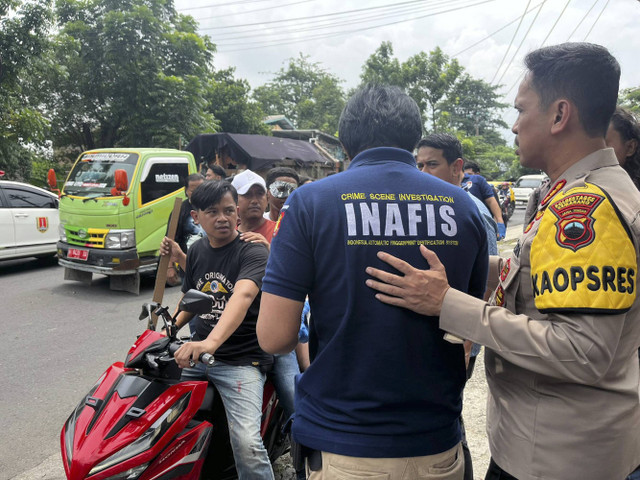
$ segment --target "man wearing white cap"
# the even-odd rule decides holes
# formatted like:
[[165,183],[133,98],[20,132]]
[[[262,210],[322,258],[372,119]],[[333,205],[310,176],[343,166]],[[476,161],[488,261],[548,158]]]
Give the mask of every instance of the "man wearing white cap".
[[231,183],[236,189],[238,193],[238,213],[240,221],[238,230],[241,234],[241,239],[248,242],[254,242],[263,243],[268,249],[276,223],[263,217],[267,205],[266,186],[265,180],[261,176],[250,170],[245,170],[233,178]]
[[[246,170],[232,178],[232,183],[238,193],[238,212],[240,223],[238,227],[241,239],[246,242],[257,243],[262,243],[269,249],[276,222],[262,217],[267,205],[266,185],[265,181],[261,176],[250,170]],[[281,403],[285,411],[286,416],[291,416],[294,411],[294,392],[295,376],[300,373],[296,353],[293,351],[284,355],[275,355],[272,373],[272,379]]]

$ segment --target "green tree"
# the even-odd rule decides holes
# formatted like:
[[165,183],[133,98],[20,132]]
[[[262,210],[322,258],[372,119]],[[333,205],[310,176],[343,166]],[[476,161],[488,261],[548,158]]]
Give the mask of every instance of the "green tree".
[[636,87],[634,88],[629,88],[622,91],[619,98],[619,103],[624,106],[637,113],[640,113],[640,87]]
[[361,81],[361,85],[369,83],[375,84],[396,85],[404,88],[405,82],[403,76],[402,67],[398,59],[393,57],[393,47],[391,42],[384,41],[373,54],[369,56],[362,68],[362,72],[360,76]]
[[216,117],[220,123],[220,130],[225,132],[268,135],[270,131],[267,125],[263,122],[265,116],[259,105],[249,97],[251,87],[245,79],[238,79],[234,77],[235,68],[221,69],[214,73],[209,85],[206,96],[208,103],[207,110]]
[[54,146],[76,145],[82,149],[119,146],[176,147],[199,133],[213,131],[217,128],[214,117],[206,111],[207,103],[205,96],[215,48],[208,38],[197,35],[197,24],[193,18],[176,13],[172,2],[165,0],[59,0],[57,7],[60,31],[56,38],[56,61],[59,67],[50,84],[50,89],[54,90],[49,107],[53,119]]
[[48,121],[42,113],[41,103],[44,93],[40,79],[45,75],[49,68],[47,52],[49,47],[48,33],[51,26],[52,18],[50,0],[38,0],[23,2],[15,0],[0,0],[0,170],[5,171],[6,178],[23,180],[29,180],[32,162],[42,156],[42,152],[46,145],[46,137],[48,129]]
[[407,92],[417,103],[430,125],[430,132],[438,132],[438,118],[441,111],[440,105],[452,89],[464,69],[456,59],[452,60],[438,47],[429,53],[421,52],[411,57],[402,64],[403,76]]
[[450,129],[464,132],[468,136],[485,136],[484,140],[494,144],[504,144],[504,140],[496,133],[496,129],[501,128],[508,129],[507,125],[502,118],[502,112],[508,105],[499,101],[500,96],[496,91],[499,86],[493,86],[480,79],[475,79],[465,72],[451,88],[446,97],[439,104],[437,109],[441,112],[446,112]]
[[297,128],[312,129],[318,129],[331,133],[337,131],[338,121],[345,102],[345,98],[340,79],[324,70],[318,63],[310,62],[309,57],[301,54],[297,57],[289,59],[286,69],[282,68],[275,75],[272,81],[254,90],[254,97],[266,115],[285,115]]

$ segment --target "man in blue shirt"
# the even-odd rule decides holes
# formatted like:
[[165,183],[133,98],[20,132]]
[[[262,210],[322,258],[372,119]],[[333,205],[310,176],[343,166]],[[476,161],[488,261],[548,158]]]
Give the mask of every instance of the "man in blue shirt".
[[340,139],[352,161],[347,171],[296,189],[282,209],[274,235],[265,278],[257,331],[261,347],[269,353],[286,353],[296,346],[301,312],[307,294],[313,312],[309,343],[311,364],[298,381],[293,436],[298,443],[322,453],[322,473],[312,472],[312,477],[332,471],[351,473],[365,471],[387,475],[389,479],[414,478],[462,479],[464,465],[460,444],[461,395],[465,380],[463,345],[446,342],[442,331],[424,317],[376,301],[374,292],[366,285],[365,266],[382,264],[383,252],[402,257],[409,265],[427,267],[422,250],[429,245],[449,268],[451,282],[475,296],[482,297],[487,276],[487,241],[481,216],[464,190],[417,171],[412,152],[421,135],[421,118],[417,104],[397,87],[368,86],[357,92],[347,103],[339,123]]
[[[504,239],[506,232],[506,226],[503,219],[502,212],[493,188],[486,180],[483,176],[479,175],[479,167],[473,162],[466,161],[464,164],[464,174],[461,183],[462,188],[469,192],[485,204],[492,214],[497,224],[498,230],[498,240]],[[461,154],[459,159],[463,160]]]

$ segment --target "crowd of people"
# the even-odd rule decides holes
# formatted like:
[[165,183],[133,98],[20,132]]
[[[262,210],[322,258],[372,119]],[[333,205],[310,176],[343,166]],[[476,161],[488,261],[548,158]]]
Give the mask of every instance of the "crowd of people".
[[[214,296],[212,313],[194,317],[182,311],[176,319],[179,328],[189,323],[192,339],[174,354],[185,379],[206,378],[216,386],[224,403],[238,475],[242,479],[273,479],[273,472],[260,436],[262,393],[267,374],[271,375],[286,415],[293,418],[292,437],[305,461],[297,477],[315,479],[474,479],[462,418],[462,395],[480,346],[484,346],[488,389],[487,428],[491,458],[486,480],[619,480],[640,478],[640,299],[636,292],[640,250],[640,127],[637,118],[617,104],[620,66],[604,47],[585,43],[568,43],[532,51],[525,60],[527,70],[514,102],[519,115],[512,128],[521,165],[546,172],[548,179],[530,199],[523,232],[510,258],[499,258],[496,240],[505,237],[504,221],[492,190],[464,157],[457,137],[439,132],[422,138],[422,121],[418,105],[398,87],[369,85],[357,90],[346,104],[339,122],[339,138],[351,161],[348,170],[315,182],[302,177],[292,168],[274,168],[264,176],[247,169],[230,178],[216,165],[205,165],[204,173],[187,177],[177,239],[165,238],[160,249],[182,270],[182,292],[196,289]],[[217,357],[212,367],[196,361],[204,351]]]

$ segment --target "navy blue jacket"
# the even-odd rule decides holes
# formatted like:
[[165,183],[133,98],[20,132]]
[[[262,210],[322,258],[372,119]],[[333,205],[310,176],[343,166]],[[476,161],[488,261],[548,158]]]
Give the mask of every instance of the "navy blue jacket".
[[429,268],[418,248],[421,243],[434,250],[446,267],[451,287],[482,297],[487,275],[487,239],[482,218],[469,196],[463,190],[417,170],[414,158],[409,152],[393,148],[374,148],[357,155],[347,171],[304,186],[294,191],[283,208],[273,239],[263,287],[264,292],[299,301],[309,295],[311,307],[310,340],[311,367],[301,376],[296,389],[296,414],[293,430],[295,440],[311,448],[349,456],[370,457],[397,457],[429,455],[447,450],[460,441],[461,394],[465,379],[463,346],[445,341],[437,319],[418,315],[408,310],[384,304],[374,298],[374,292],[365,285],[367,266],[391,269],[376,257],[376,252],[385,251],[401,258],[418,268]]

